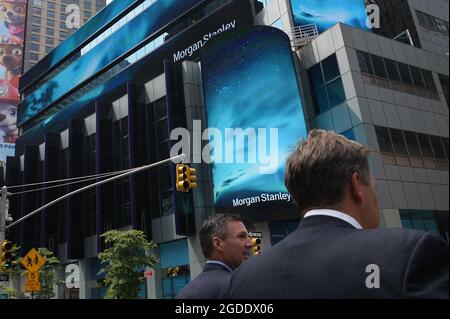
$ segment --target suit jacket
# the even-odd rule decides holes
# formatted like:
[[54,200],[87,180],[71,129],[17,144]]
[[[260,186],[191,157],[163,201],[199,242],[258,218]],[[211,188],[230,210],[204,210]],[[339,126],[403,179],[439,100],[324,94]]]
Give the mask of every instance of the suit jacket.
[[[336,298],[449,298],[449,244],[437,236],[423,232],[401,229],[358,230],[343,220],[326,216],[312,216],[303,219],[297,230],[276,245],[243,263],[233,274],[230,284],[230,298],[265,299],[269,298],[273,299],[284,298],[288,299],[307,298],[321,299]],[[379,267],[379,288],[369,288],[377,285],[377,270],[371,264]]]
[[176,299],[223,299],[227,297],[230,278],[232,273],[222,265],[216,264],[208,264],[207,262],[201,274],[199,275],[184,287],[177,296]]

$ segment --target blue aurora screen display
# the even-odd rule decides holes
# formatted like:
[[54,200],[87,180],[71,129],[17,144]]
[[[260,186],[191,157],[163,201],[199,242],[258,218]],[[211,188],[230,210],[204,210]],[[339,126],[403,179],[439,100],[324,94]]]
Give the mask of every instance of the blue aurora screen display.
[[62,97],[75,87],[87,80],[129,51],[157,32],[163,27],[179,16],[204,0],[158,0],[152,4],[144,11],[119,29],[104,40],[101,45],[96,46],[60,72],[37,89],[22,102],[18,115],[18,124],[21,125]]
[[343,0],[339,1],[321,0],[291,0],[291,4],[295,26],[301,26],[316,23],[319,33],[321,33],[330,28],[339,22],[355,27],[366,30],[371,30],[366,25],[367,16],[365,4],[365,0]]
[[[259,26],[242,28],[235,32],[229,32],[210,42],[202,56],[202,65],[203,81],[208,128],[214,132],[208,131],[211,150],[212,168],[215,207],[217,212],[260,213],[266,212],[295,211],[292,199],[284,186],[284,174],[286,161],[299,139],[306,136],[307,132],[289,39],[284,33],[275,28]],[[230,137],[230,129],[252,130],[256,132],[255,145],[249,137],[239,147],[236,137]],[[260,155],[260,146],[271,157],[270,161],[264,160]],[[234,152],[234,159],[232,163],[225,161],[230,151]],[[252,151],[257,153],[257,160],[252,162],[250,159]],[[239,162],[236,158],[244,153],[244,161]]]

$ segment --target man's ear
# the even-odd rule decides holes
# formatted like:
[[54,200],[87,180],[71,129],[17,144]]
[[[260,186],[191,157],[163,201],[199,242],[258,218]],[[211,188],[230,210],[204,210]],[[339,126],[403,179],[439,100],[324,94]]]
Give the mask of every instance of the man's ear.
[[220,247],[222,247],[220,238],[219,238],[215,236],[214,236],[212,240],[213,242],[213,248],[214,246],[215,250],[219,250],[219,252],[222,248]]
[[363,199],[364,195],[364,191],[362,185],[363,187],[364,182],[360,174],[356,172],[352,174],[351,182],[349,183],[350,193],[352,197],[356,202],[361,203]]

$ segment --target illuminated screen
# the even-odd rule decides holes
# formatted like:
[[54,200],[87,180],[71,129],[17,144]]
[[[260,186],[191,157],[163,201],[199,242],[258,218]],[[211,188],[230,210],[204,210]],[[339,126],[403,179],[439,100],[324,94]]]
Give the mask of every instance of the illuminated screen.
[[[255,213],[270,212],[274,214],[283,210],[293,211],[293,202],[284,185],[285,162],[299,139],[305,137],[307,132],[289,39],[284,33],[275,28],[259,26],[243,28],[222,36],[211,42],[202,55],[202,65],[203,79],[209,141],[211,152],[215,207],[217,212]],[[244,137],[244,143],[237,143],[238,137],[231,138],[230,128],[257,133],[254,138]],[[251,156],[256,152],[256,161]],[[234,158],[230,164],[230,157]],[[277,134],[272,133],[277,129]]]
[[99,44],[78,59],[37,89],[31,94],[25,98],[21,105],[18,116],[18,123],[21,125],[62,97],[75,87],[87,80],[135,47],[176,18],[202,1],[203,0],[158,0],[149,6],[147,9],[113,33]]
[[320,34],[330,28],[339,22],[355,27],[366,30],[371,30],[366,25],[367,16],[365,4],[365,0],[344,0],[340,1],[318,0],[291,0],[291,4],[295,26],[302,26],[315,23]]

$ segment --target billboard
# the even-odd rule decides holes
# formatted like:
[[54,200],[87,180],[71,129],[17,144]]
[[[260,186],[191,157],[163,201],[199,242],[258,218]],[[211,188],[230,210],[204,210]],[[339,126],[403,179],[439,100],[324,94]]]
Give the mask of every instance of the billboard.
[[215,208],[217,212],[236,213],[258,216],[267,214],[271,216],[295,213],[293,201],[284,184],[284,172],[287,158],[300,138],[306,137],[307,131],[289,38],[281,31],[271,27],[260,26],[240,28],[210,41],[201,58],[208,132],[212,170]]
[[367,16],[365,0],[344,0],[340,1],[318,0],[291,0],[291,5],[294,23],[295,26],[302,26],[310,24],[316,24],[320,34],[330,28],[339,22],[365,30],[372,30],[366,26]]
[[25,29],[27,0],[0,0],[0,162],[5,163],[7,156],[14,156],[15,142],[18,136],[17,121],[17,106],[19,102],[19,94],[18,89],[20,76],[22,73],[22,69]]
[[19,126],[23,124],[39,113],[46,109],[58,100],[67,94],[77,86],[88,80],[107,67],[114,63],[124,55],[147,39],[154,36],[163,28],[181,15],[202,2],[202,0],[159,0],[154,2],[145,10],[104,39],[101,44],[96,46],[84,54],[75,61],[66,67],[34,91],[24,99],[19,110],[18,119]]

